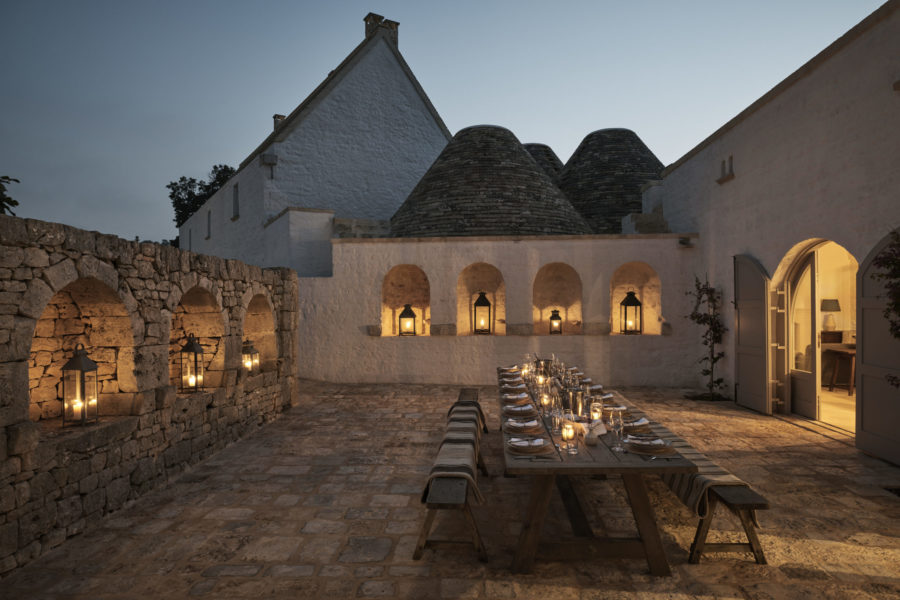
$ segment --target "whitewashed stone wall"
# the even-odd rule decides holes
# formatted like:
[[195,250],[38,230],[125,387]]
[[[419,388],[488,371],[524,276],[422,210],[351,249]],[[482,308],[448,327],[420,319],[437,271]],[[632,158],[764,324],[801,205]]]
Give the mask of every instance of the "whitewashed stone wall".
[[[315,211],[331,211],[330,218],[385,221],[390,218],[447,143],[449,135],[430,110],[404,68],[398,53],[384,32],[378,32],[340,73],[298,120],[282,125],[273,143],[262,152],[278,157],[276,166],[265,165],[259,155],[247,164],[180,228],[181,247],[191,250],[266,266],[285,266],[293,268],[302,276],[326,276],[330,274],[330,219],[323,239],[323,217]],[[238,182],[241,205],[241,218],[231,221],[233,184]],[[210,236],[206,236],[207,211],[211,214]],[[315,209],[308,212],[283,212],[288,208]],[[275,227],[270,222],[277,217],[279,222]],[[327,254],[328,268],[322,266]]]
[[[668,169],[661,184],[649,189],[644,196],[644,214],[662,208],[671,231],[700,232],[703,269],[713,284],[723,290],[726,303],[733,298],[733,255],[748,254],[756,258],[772,277],[790,249],[807,240],[820,239],[837,242],[861,262],[881,239],[900,225],[900,135],[900,64],[900,11],[895,4],[884,7],[769,93]],[[726,310],[726,356],[721,370],[732,390],[734,367],[733,312]],[[722,162],[732,160],[734,177],[720,184]]]
[[[335,273],[331,279],[300,279],[300,352],[301,375],[308,378],[352,382],[426,382],[488,385],[496,381],[496,365],[519,362],[525,352],[556,353],[569,363],[581,366],[598,380],[613,385],[631,384],[697,387],[701,382],[696,360],[703,354],[699,329],[685,318],[692,306],[684,293],[692,289],[694,274],[701,275],[699,243],[693,248],[680,247],[677,235],[660,235],[503,238],[461,238],[334,240]],[[620,265],[639,260],[651,265],[662,280],[662,316],[666,335],[626,336],[610,335],[610,278]],[[568,263],[577,273],[583,285],[582,307],[585,336],[533,335],[533,280],[542,266],[551,263]],[[422,269],[430,284],[431,335],[427,337],[377,337],[380,332],[382,281],[392,267],[409,263]],[[501,271],[505,286],[506,336],[456,336],[457,278],[467,266],[479,262],[489,263]]]
[[[57,224],[0,216],[0,574],[12,570],[92,526],[102,517],[272,419],[297,399],[297,277],[291,270],[251,267],[237,261],[199,255],[152,243],[139,243]],[[176,330],[182,299],[199,288],[210,297],[219,335],[212,341],[217,387],[195,394],[177,394],[170,373],[170,330]],[[60,362],[72,355],[64,350],[81,341],[100,366],[100,423],[62,428],[58,416]],[[267,371],[248,377],[240,368],[240,351],[245,322],[267,352]],[[260,330],[267,321],[272,331]]]

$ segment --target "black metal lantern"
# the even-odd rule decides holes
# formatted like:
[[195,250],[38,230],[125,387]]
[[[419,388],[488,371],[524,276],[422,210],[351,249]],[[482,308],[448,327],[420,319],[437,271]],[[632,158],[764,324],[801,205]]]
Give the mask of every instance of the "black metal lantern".
[[403,309],[400,313],[398,319],[398,328],[400,336],[416,336],[416,315],[410,304],[405,304]]
[[620,333],[628,335],[642,334],[643,326],[642,304],[636,296],[634,291],[628,291],[625,298],[620,302]]
[[253,345],[253,341],[248,339],[243,343],[242,350],[242,363],[246,373],[258,372],[260,363],[258,350]]
[[194,392],[202,389],[203,385],[203,348],[197,341],[192,334],[188,334],[187,341],[181,350],[181,390],[185,392]]
[[491,334],[491,304],[486,297],[485,292],[479,292],[479,296],[475,301],[473,306],[474,310],[474,334]]
[[71,359],[64,365],[62,371],[63,393],[63,426],[74,423],[83,424],[98,420],[98,397],[97,364],[87,356],[83,344],[78,344]]
[[559,314],[559,310],[552,310],[551,315],[549,319],[549,334],[562,334],[562,322],[561,318]]

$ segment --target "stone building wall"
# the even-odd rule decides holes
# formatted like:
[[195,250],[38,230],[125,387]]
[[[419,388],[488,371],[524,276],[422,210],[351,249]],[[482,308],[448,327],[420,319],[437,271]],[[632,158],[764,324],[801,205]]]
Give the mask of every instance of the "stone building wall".
[[[178,475],[190,466],[274,418],[295,400],[297,392],[298,281],[295,272],[285,269],[262,269],[231,260],[199,255],[154,243],[139,243],[57,224],[0,216],[0,574],[10,571],[92,526],[105,514]],[[60,374],[78,343],[98,365],[100,421],[83,426],[62,426]],[[178,388],[179,350],[188,331],[200,337],[209,376],[203,391],[182,394]],[[241,343],[249,333],[261,352],[262,371],[251,375],[241,370]]]

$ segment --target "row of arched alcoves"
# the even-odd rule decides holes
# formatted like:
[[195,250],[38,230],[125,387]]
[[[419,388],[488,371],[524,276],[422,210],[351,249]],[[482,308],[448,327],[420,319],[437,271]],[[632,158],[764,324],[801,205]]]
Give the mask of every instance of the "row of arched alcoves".
[[[36,322],[29,355],[29,418],[34,421],[60,418],[62,410],[62,369],[79,345],[83,346],[89,358],[96,363],[100,412],[121,413],[121,408],[112,408],[135,393],[159,385],[179,386],[181,373],[180,353],[190,333],[203,348],[204,390],[224,386],[226,369],[239,369],[243,341],[251,339],[260,357],[259,372],[276,369],[279,354],[273,305],[268,290],[256,283],[242,295],[239,307],[223,307],[222,294],[214,284],[198,283],[187,289],[170,310],[159,310],[157,319],[146,314],[131,301],[126,303],[117,291],[98,279],[86,277],[75,280],[56,291],[46,304]],[[147,340],[168,340],[167,361],[158,345]]]
[[[563,335],[576,335],[584,333],[584,315],[585,309],[582,280],[576,269],[566,263],[555,262],[542,265],[533,279],[531,300],[532,330],[533,335],[550,335],[550,319],[557,311]],[[391,268],[383,278],[381,300],[381,336],[400,336],[400,316],[408,304],[415,315],[415,335],[426,336],[431,335],[431,288],[427,274],[418,265],[402,264]],[[456,286],[456,335],[473,335],[477,326],[475,313],[476,303],[482,293],[491,305],[489,331],[495,335],[507,335],[507,305],[521,299],[508,300],[502,272],[496,267],[483,261],[467,266],[458,274]],[[662,330],[661,282],[656,272],[648,263],[635,261],[623,264],[614,271],[609,284],[610,301],[609,322],[610,332],[615,333],[622,331],[620,304],[632,290],[641,303],[643,319],[642,334],[659,335]]]

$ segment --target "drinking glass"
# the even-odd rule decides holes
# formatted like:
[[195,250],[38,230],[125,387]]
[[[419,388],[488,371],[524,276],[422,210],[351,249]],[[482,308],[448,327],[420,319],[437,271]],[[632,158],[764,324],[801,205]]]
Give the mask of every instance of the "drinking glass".
[[623,410],[617,407],[610,410],[610,420],[611,428],[615,437],[615,443],[611,450],[618,452],[623,452],[624,448],[622,445],[622,437],[624,428],[623,415]]

